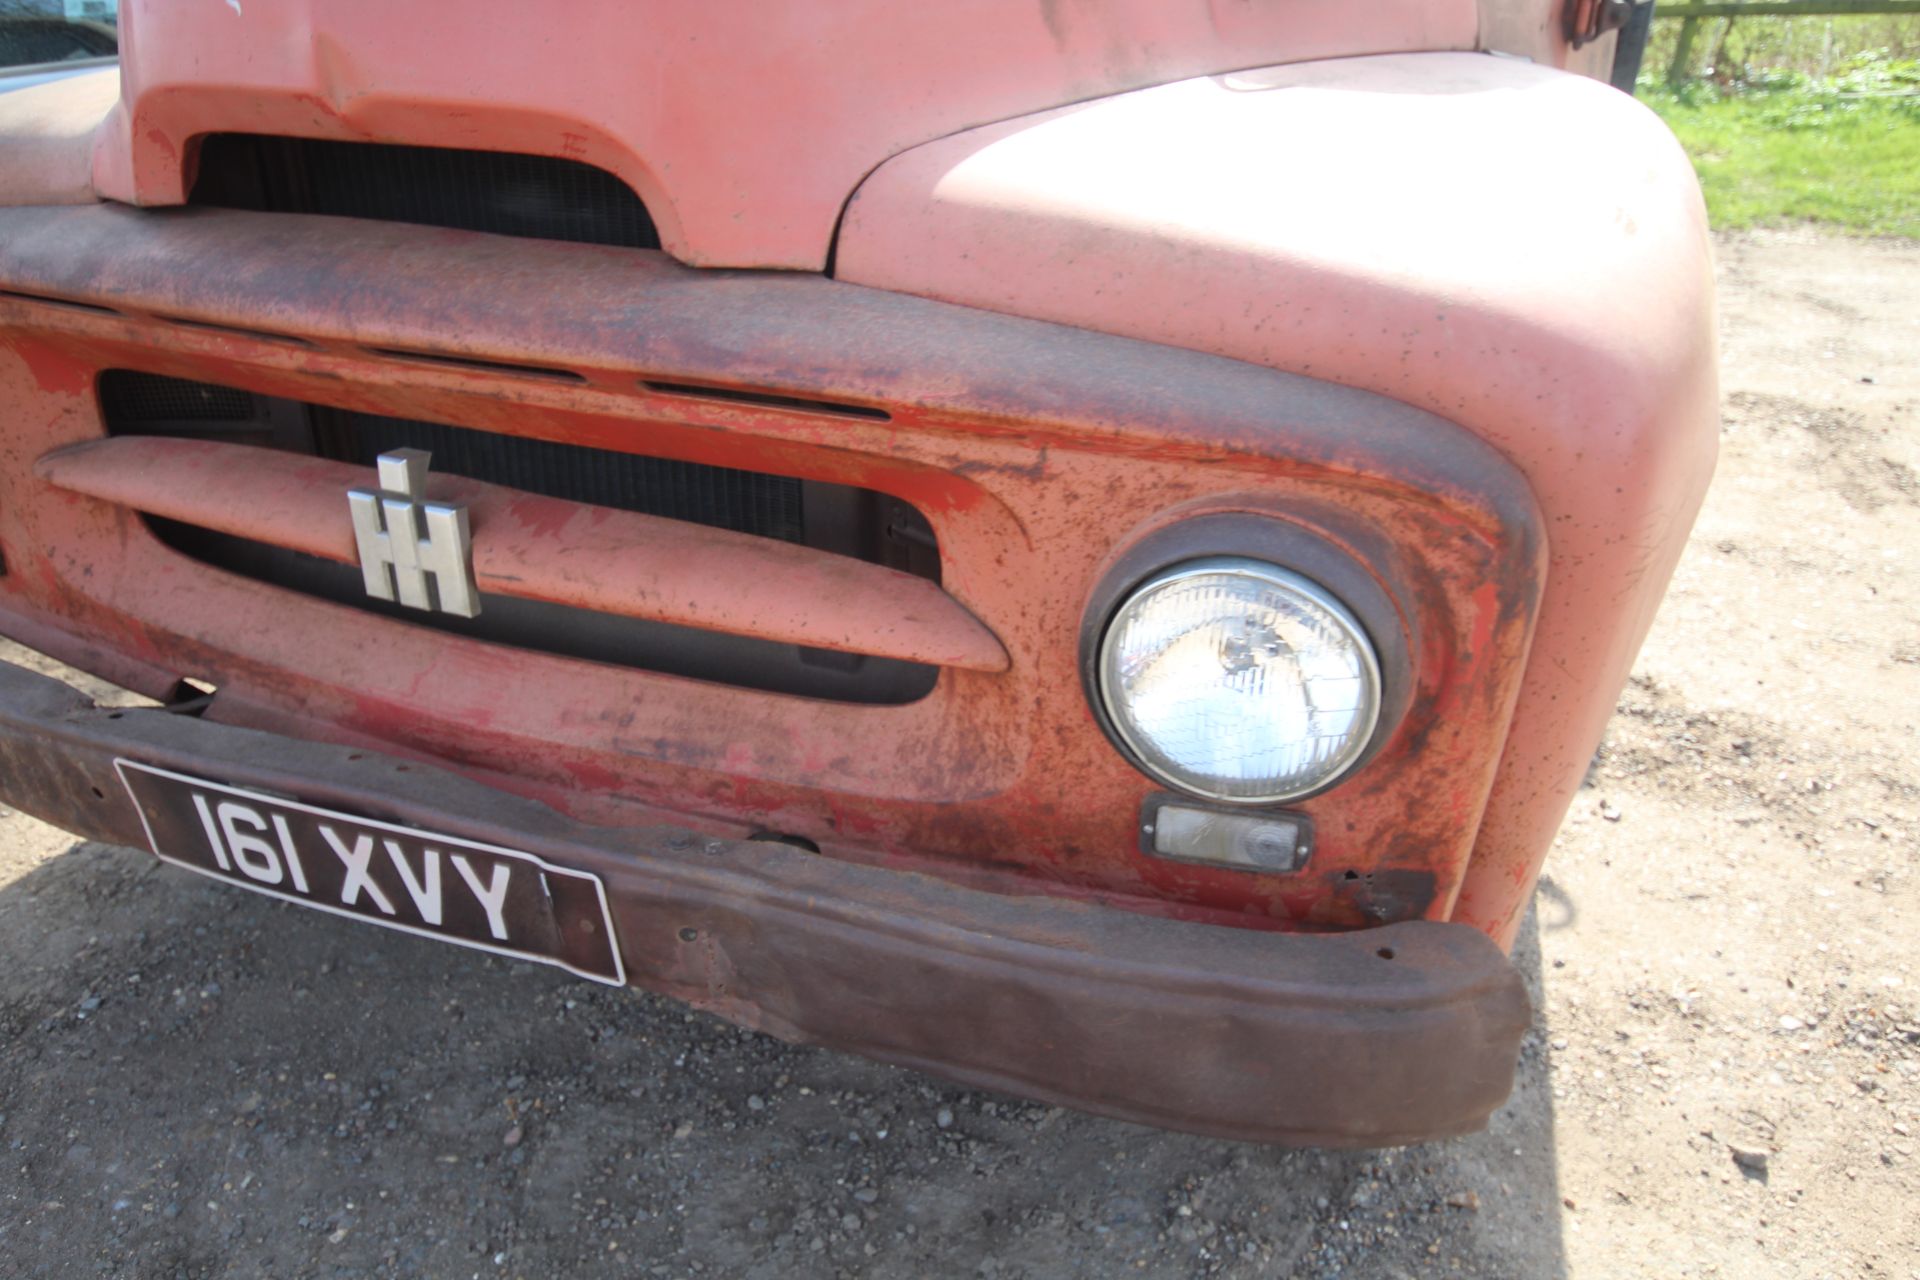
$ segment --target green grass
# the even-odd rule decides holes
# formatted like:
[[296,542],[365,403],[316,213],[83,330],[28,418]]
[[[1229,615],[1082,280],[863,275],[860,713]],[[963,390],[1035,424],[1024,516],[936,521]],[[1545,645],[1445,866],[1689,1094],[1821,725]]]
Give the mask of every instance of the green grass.
[[1694,82],[1675,92],[1651,82],[1658,72],[1649,64],[1639,94],[1671,127],[1694,160],[1714,226],[1727,229],[1810,221],[1860,233],[1920,238],[1920,63],[1865,55],[1826,77],[1787,71],[1763,72],[1733,83]]

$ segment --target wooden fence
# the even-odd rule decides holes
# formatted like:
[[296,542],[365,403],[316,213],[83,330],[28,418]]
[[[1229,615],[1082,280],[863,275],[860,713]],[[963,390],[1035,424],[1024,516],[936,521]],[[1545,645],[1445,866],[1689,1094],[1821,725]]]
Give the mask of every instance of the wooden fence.
[[1702,21],[1722,18],[1920,14],[1920,0],[1682,0],[1678,3],[1656,3],[1654,19],[1679,19],[1682,23],[1667,74],[1667,82],[1675,88],[1690,78],[1693,49]]

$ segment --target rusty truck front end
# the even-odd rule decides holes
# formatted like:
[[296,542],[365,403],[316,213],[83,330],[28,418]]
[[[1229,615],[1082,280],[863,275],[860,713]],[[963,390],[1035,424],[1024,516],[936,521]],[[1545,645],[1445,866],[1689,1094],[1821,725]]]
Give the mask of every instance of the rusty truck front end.
[[257,0],[230,23],[189,22],[143,2],[122,13],[122,66],[0,97],[0,634],[152,698],[152,709],[102,709],[42,676],[0,668],[0,797],[63,826],[301,904],[663,992],[750,1026],[1124,1118],[1255,1140],[1381,1145],[1477,1128],[1507,1094],[1528,1002],[1503,952],[1667,579],[1712,468],[1715,399],[1707,239],[1690,171],[1657,121],[1581,69],[1558,21],[1529,26],[1507,5],[1278,6],[1228,19],[1197,3],[1091,15],[1022,6],[961,18],[857,1],[785,9],[698,58],[683,50],[716,20],[699,5],[610,6],[591,40],[542,45],[517,5],[463,29],[325,0]]

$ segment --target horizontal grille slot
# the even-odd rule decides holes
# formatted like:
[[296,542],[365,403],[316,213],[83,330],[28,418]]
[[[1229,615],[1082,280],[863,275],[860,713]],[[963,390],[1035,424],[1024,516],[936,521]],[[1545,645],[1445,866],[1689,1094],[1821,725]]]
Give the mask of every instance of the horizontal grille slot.
[[190,329],[311,349],[314,344],[306,339],[287,334],[245,327],[228,325],[178,316],[164,315],[155,318],[170,324]]
[[482,359],[454,354],[393,348],[372,348],[375,354],[431,364],[525,377],[547,378],[576,383],[583,383],[587,380],[580,374],[571,370]]
[[429,225],[496,234],[636,248],[660,248],[660,239],[646,208],[631,188],[612,174],[579,161],[515,153],[239,134],[216,134],[202,141],[199,170],[189,203],[265,212],[308,213]]
[[[872,491],[312,405],[137,371],[114,370],[100,377],[100,402],[111,434],[160,446],[98,470],[103,463],[63,463],[66,485],[141,509],[162,541],[205,563],[310,595],[493,642],[774,691],[855,702],[907,703],[931,691],[939,665],[991,666],[1005,657],[980,625],[938,590],[938,546],[924,517],[906,503]],[[543,559],[567,547],[537,546],[533,571],[494,560],[479,563],[485,607],[474,621],[396,608],[368,599],[354,560],[344,491],[354,483],[373,484],[375,458],[398,448],[427,449],[436,483],[479,493],[475,530],[504,527],[480,521],[483,509],[504,520],[512,492],[560,500],[547,514],[563,521],[588,507],[662,518],[672,524],[626,526],[633,562],[674,558],[675,545],[700,546],[673,530],[699,524],[750,537],[715,555],[733,583],[726,598],[675,606],[673,591],[645,585],[619,547],[588,548],[608,572],[545,597],[537,584]],[[165,448],[167,439],[264,446],[273,452],[234,450],[217,458],[243,489],[251,476],[282,487],[268,514],[236,523],[186,493],[212,458]],[[796,575],[821,575],[805,616],[756,615],[755,592],[791,593]],[[850,616],[893,616],[869,646],[833,617],[843,586]],[[268,464],[267,458],[309,454],[325,464]],[[774,555],[753,548],[784,544],[810,549]],[[737,573],[742,563],[762,561],[765,576]],[[836,571],[848,556],[877,568]],[[951,616],[949,632],[923,622]]]
[[0,289],[0,298],[5,298],[105,315],[120,315],[119,311],[114,308],[97,304],[10,289]]
[[642,383],[646,388],[659,393],[776,408],[828,413],[874,421],[891,421],[891,415],[884,410],[874,407],[732,388],[712,387],[647,380]]

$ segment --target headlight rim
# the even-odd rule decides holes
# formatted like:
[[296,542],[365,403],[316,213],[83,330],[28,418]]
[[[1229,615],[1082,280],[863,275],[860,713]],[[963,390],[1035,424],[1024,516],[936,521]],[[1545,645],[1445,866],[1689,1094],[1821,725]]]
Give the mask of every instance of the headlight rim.
[[[1104,736],[1119,754],[1152,785],[1206,803],[1253,811],[1296,804],[1351,782],[1394,736],[1410,702],[1415,662],[1399,596],[1327,534],[1279,515],[1245,513],[1200,514],[1158,529],[1133,543],[1111,563],[1090,597],[1081,623],[1080,662],[1083,693]],[[1279,798],[1240,799],[1205,793],[1159,772],[1139,755],[1113,720],[1101,678],[1102,652],[1120,607],[1156,577],[1190,563],[1221,558],[1262,562],[1305,580],[1344,608],[1370,646],[1378,677],[1377,713],[1367,743],[1342,770],[1321,782]]]

